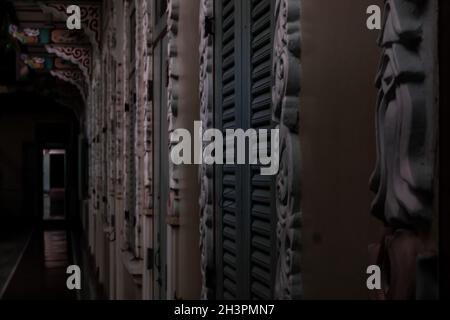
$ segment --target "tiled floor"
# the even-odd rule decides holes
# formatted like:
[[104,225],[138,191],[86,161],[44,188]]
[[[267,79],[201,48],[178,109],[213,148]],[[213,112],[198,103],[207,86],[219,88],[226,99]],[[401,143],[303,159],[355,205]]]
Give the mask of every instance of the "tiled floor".
[[69,300],[76,299],[76,295],[73,291],[69,291],[66,286],[67,275],[66,270],[71,263],[70,248],[67,237],[67,232],[63,230],[49,230],[47,231],[35,231],[28,246],[4,295],[3,299],[9,300],[24,299],[51,300]]
[[16,228],[9,223],[7,229],[4,225],[0,230],[0,298],[4,290],[20,258],[31,235],[31,229],[27,228],[23,230]]

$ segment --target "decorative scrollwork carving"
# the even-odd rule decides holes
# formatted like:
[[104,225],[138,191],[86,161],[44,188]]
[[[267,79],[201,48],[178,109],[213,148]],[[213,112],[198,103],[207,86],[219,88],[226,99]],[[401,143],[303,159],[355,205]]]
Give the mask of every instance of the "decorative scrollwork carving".
[[[99,49],[101,38],[100,22],[100,18],[101,6],[97,4],[77,4],[80,8],[81,17],[81,21],[83,25],[83,29],[89,38],[95,49],[95,50]],[[57,18],[66,21],[68,17],[67,11],[67,4],[57,3],[52,2],[38,2],[41,9],[44,13],[49,13],[53,15]]]
[[291,131],[286,125],[281,125],[280,132],[280,164],[279,171],[276,182],[276,206],[278,215],[277,232],[277,252],[278,254],[275,293],[277,299],[296,299],[301,297],[302,287],[300,269],[300,230],[301,226],[300,203],[300,186],[298,178],[300,174],[299,167],[297,163],[300,157],[298,135]]
[[86,79],[86,83],[90,83],[91,67],[91,51],[89,47],[84,47],[65,45],[45,45],[47,52],[54,54],[59,57],[66,60],[71,62],[78,66],[83,73]]
[[[168,72],[169,82],[167,95],[168,99],[168,122],[169,138],[176,128],[176,119],[178,115],[179,91],[179,74],[178,65],[179,63],[177,39],[179,18],[180,5],[179,0],[168,0],[168,53],[169,59]],[[180,205],[179,192],[180,188],[179,183],[179,174],[177,166],[170,162],[169,167],[169,185],[170,189],[169,206],[169,215],[175,217],[179,217]],[[169,140],[169,154],[174,146]]]
[[277,0],[276,7],[276,28],[275,33],[273,71],[274,82],[272,88],[273,116],[274,120],[278,123],[284,123],[291,131],[298,132],[299,97],[300,89],[300,15],[300,4],[298,1],[286,0]]
[[300,173],[299,169],[300,147],[298,133],[299,120],[300,68],[300,2],[295,0],[277,0],[275,10],[276,25],[274,45],[272,98],[273,108],[273,120],[280,125],[280,169],[277,177],[276,194],[276,205],[278,218],[277,227],[277,263],[275,287],[275,299],[297,299],[301,297],[302,293],[300,266],[300,223],[301,219],[300,202]]
[[76,86],[80,92],[81,95],[84,101],[86,101],[87,93],[88,91],[87,86],[82,73],[80,70],[51,70],[50,72],[52,76],[53,76],[62,80],[66,82],[68,82]]
[[[214,262],[213,216],[214,212],[213,167],[203,163],[199,171],[199,176],[201,188],[200,201],[201,216],[200,219],[200,238],[201,260],[202,284],[202,299],[212,299],[215,295],[213,282]],[[206,27],[207,19],[213,16],[213,1],[209,0],[202,0],[200,4],[200,33],[201,37],[200,41],[200,118],[203,124],[203,132],[213,127],[213,40],[211,35],[206,32]]]

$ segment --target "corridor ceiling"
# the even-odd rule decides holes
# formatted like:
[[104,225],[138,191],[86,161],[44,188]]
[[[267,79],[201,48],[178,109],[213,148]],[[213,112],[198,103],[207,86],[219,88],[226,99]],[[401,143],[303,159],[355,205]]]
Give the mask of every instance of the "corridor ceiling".
[[[77,103],[82,105],[86,102],[92,71],[92,57],[95,51],[99,49],[101,20],[100,22],[101,1],[83,1],[79,0],[63,1],[1,0],[3,8],[9,6],[12,12],[4,12],[0,17],[1,21],[2,33],[7,33],[8,41],[8,46],[15,50],[16,62],[16,79],[21,90],[32,90],[52,95],[58,103],[74,106],[74,95],[79,97]],[[80,6],[81,12],[82,30],[69,30],[66,26],[67,15],[66,10],[68,6],[74,4]]]

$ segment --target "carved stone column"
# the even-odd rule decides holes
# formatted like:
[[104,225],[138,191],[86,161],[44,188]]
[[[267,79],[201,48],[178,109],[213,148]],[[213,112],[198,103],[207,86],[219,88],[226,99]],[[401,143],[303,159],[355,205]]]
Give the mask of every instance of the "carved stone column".
[[411,299],[421,295],[415,281],[421,277],[421,264],[425,263],[435,255],[432,231],[432,226],[435,214],[433,205],[436,146],[436,114],[434,69],[435,65],[435,22],[436,2],[432,0],[385,0],[384,21],[379,41],[382,52],[381,60],[376,82],[378,93],[376,125],[377,153],[377,164],[371,180],[371,188],[376,194],[372,207],[372,213],[386,224],[386,234],[381,244],[372,250],[373,263],[379,265],[386,279],[382,291],[378,293],[377,298],[388,299]]
[[272,90],[273,112],[273,120],[277,123],[280,130],[280,163],[276,186],[276,204],[278,220],[277,225],[277,263],[275,289],[275,299],[299,299],[302,295],[302,284],[300,270],[300,231],[301,223],[300,200],[300,145],[298,132],[299,128],[300,60],[300,0],[277,0],[275,9],[276,23],[273,59],[273,73],[274,81]]
[[[180,0],[169,0],[168,5],[168,54],[169,58],[168,67],[168,73],[169,81],[167,97],[168,99],[168,125],[169,137],[177,129],[176,122],[178,115],[179,91],[179,65],[177,40],[178,28],[178,24],[180,16]],[[169,161],[169,186],[170,190],[169,199],[169,205],[168,218],[169,224],[176,225],[178,220],[180,208],[180,203],[179,194],[180,190],[179,179],[179,168],[171,161]],[[171,142],[169,145],[169,155],[174,146]]]
[[147,1],[143,1],[143,18],[144,46],[145,44],[143,62],[143,86],[142,91],[144,103],[144,122],[143,126],[144,134],[144,176],[145,198],[144,205],[146,213],[149,214],[153,206],[153,157],[152,148],[153,130],[152,132],[153,122],[152,116],[153,112],[153,102],[152,100],[153,92],[150,91],[153,90],[153,74],[152,65],[153,61],[152,54],[152,33],[151,6]]
[[[213,218],[214,212],[214,168],[210,165],[202,164],[199,173],[199,178],[201,187],[200,200],[200,208],[201,212],[200,221],[200,238],[201,260],[202,286],[202,299],[212,299],[215,297],[214,284],[214,243],[213,226],[214,222]],[[200,7],[200,76],[200,119],[203,124],[203,133],[214,126],[213,119],[214,115],[213,104],[213,53],[213,36],[207,32],[208,28],[208,24],[213,15],[213,0],[201,0]]]

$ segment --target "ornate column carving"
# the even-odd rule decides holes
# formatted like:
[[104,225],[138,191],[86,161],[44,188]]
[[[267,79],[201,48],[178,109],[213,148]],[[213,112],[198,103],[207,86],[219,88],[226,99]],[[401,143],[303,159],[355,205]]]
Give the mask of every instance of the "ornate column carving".
[[407,299],[416,298],[416,280],[420,266],[420,260],[433,255],[433,246],[428,240],[433,220],[433,201],[436,143],[436,117],[434,82],[434,64],[435,32],[434,25],[435,0],[386,0],[383,27],[379,39],[382,55],[376,82],[378,93],[376,123],[377,155],[377,164],[371,180],[371,188],[376,194],[372,207],[372,214],[384,222],[387,228],[386,234],[381,244],[371,252],[374,262],[382,267],[382,272],[390,268],[390,276],[385,290],[379,293],[378,298],[387,299]]
[[272,89],[273,119],[278,125],[280,132],[280,166],[276,181],[276,204],[278,220],[277,225],[277,263],[275,287],[275,299],[299,299],[302,295],[302,283],[300,269],[300,232],[301,222],[300,199],[300,171],[299,167],[300,147],[298,131],[299,127],[300,61],[300,0],[277,0],[275,10],[276,25],[273,58],[273,74],[274,80]]
[[[213,218],[214,212],[214,185],[213,166],[202,164],[199,171],[199,177],[201,189],[200,198],[200,238],[201,260],[202,286],[202,291],[201,295],[202,299],[213,299],[215,295],[213,282],[214,272],[214,243],[213,226],[214,222]],[[213,0],[201,0],[200,7],[200,87],[200,119],[203,124],[203,132],[213,127],[213,111],[213,84],[213,38],[211,34],[207,33],[207,20],[213,17]]]
[[[180,11],[180,0],[168,0],[168,54],[169,58],[168,67],[168,75],[169,79],[168,92],[168,124],[169,138],[176,128],[176,120],[178,116],[179,88],[179,67],[177,42],[178,26]],[[179,168],[170,161],[169,162],[169,186],[170,190],[169,201],[168,222],[174,224],[179,216],[180,206],[179,192],[180,188],[179,183]],[[169,144],[169,154],[170,154],[174,144],[168,142]]]
[[144,150],[145,184],[145,195],[146,201],[145,206],[147,213],[154,212],[151,210],[153,207],[153,157],[152,147],[153,139],[153,121],[152,117],[153,111],[153,103],[152,99],[153,93],[153,74],[152,39],[151,6],[147,1],[143,1],[143,13],[144,51],[144,84],[143,91],[145,104],[144,109]]

